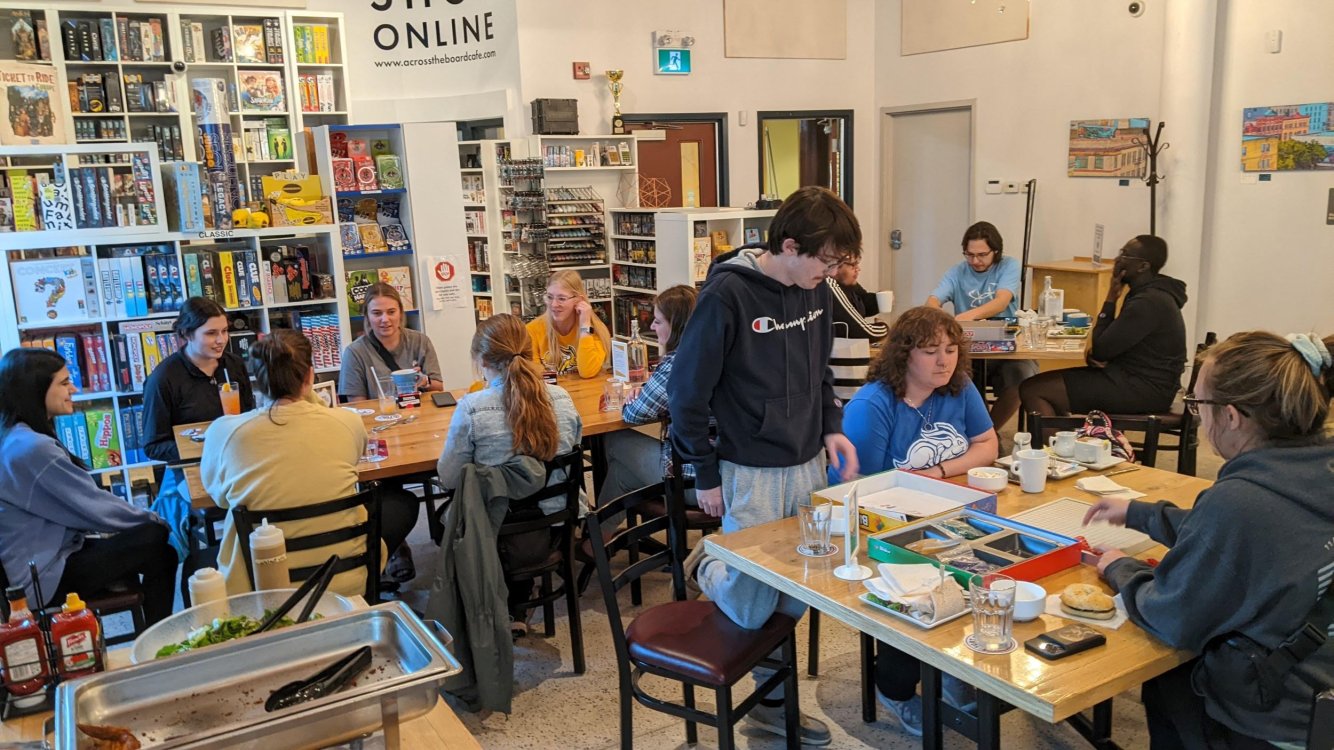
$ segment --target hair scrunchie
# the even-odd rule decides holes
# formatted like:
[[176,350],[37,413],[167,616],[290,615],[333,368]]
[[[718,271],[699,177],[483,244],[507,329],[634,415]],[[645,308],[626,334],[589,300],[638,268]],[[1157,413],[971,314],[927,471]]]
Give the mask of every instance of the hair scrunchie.
[[1334,358],[1332,358],[1331,353],[1322,340],[1313,334],[1288,334],[1286,338],[1290,343],[1301,355],[1310,367],[1314,375],[1319,378],[1323,369],[1334,366]]

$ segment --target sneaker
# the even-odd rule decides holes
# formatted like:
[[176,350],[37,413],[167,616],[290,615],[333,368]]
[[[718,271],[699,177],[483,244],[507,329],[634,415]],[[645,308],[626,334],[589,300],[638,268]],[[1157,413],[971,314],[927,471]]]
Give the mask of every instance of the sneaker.
[[383,576],[399,583],[406,583],[412,580],[416,574],[414,562],[408,545],[404,542],[392,553],[384,569]]
[[510,623],[510,628],[512,640],[516,640],[527,635],[529,631],[528,625],[524,620],[512,619]]
[[921,737],[923,732],[922,727],[922,704],[920,696],[916,695],[905,701],[899,701],[891,700],[877,690],[876,694],[878,702],[894,716],[905,732],[915,737]]
[[960,710],[972,713],[976,708],[976,688],[949,674],[944,674],[942,682],[942,697],[945,702]]
[[[781,737],[786,737],[784,706],[769,706],[761,704],[754,707],[746,716],[748,722],[758,728]],[[811,746],[826,746],[832,742],[832,736],[828,728],[823,722],[802,712],[799,718],[801,744]]]

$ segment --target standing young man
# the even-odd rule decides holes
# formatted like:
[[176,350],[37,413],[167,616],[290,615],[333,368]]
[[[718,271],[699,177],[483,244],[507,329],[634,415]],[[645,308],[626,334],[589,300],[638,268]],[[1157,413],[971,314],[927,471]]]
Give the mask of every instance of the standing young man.
[[[1003,240],[997,228],[989,222],[981,221],[973,224],[966,230],[961,243],[964,260],[949,270],[924,304],[933,307],[942,307],[947,302],[952,304],[956,320],[963,322],[1015,316],[1018,306],[1023,267],[1017,259],[1003,256]],[[1019,384],[1038,373],[1038,366],[1035,360],[979,360],[994,388],[998,398],[990,411],[994,427],[998,430],[1016,414],[1020,405]],[[975,367],[975,376],[980,377],[981,368]]]
[[[669,388],[673,443],[683,459],[696,466],[696,492],[700,508],[722,519],[724,533],[795,515],[798,500],[825,486],[825,450],[845,479],[857,474],[856,451],[844,435],[828,363],[833,341],[830,291],[824,280],[842,264],[860,259],[862,234],[853,211],[830,190],[808,186],[787,197],[771,222],[767,250],[744,250],[712,270],[677,350]],[[696,576],[702,591],[742,628],[759,628],[778,610],[799,618],[806,606],[717,560],[702,558]],[[747,716],[767,731],[783,734],[783,708],[770,697]],[[829,730],[819,721],[802,715],[802,743],[822,746],[830,742]],[[717,447],[709,442],[708,420],[711,413],[718,423]]]

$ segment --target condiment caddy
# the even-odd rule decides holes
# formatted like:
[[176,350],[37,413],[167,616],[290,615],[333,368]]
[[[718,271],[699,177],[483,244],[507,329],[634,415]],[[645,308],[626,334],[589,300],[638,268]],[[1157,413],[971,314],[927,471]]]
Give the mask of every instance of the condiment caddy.
[[[11,587],[5,592],[10,608],[10,617],[0,625],[0,695],[3,699],[0,721],[49,710],[54,706],[55,686],[61,682],[93,674],[105,668],[106,646],[100,618],[74,593],[70,593],[59,613],[51,613],[39,607],[35,613],[28,605],[23,587]],[[29,563],[36,602],[45,602],[35,564]]]

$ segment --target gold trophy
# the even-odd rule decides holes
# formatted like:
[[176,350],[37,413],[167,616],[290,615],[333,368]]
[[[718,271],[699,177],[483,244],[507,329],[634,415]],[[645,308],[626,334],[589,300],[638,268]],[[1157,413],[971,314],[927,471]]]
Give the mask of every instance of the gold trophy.
[[614,106],[614,114],[612,120],[612,134],[620,135],[626,133],[621,113],[620,98],[623,88],[621,81],[625,71],[618,69],[604,71],[609,81],[608,87],[612,94]]

